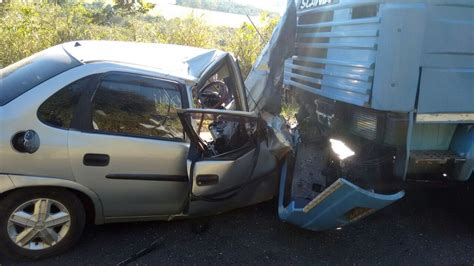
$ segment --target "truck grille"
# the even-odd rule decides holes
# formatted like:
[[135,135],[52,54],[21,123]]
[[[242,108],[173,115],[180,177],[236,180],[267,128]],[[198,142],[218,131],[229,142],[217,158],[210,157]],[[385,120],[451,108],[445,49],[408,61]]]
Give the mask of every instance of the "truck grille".
[[350,125],[350,131],[354,134],[366,138],[370,140],[376,140],[377,136],[378,120],[376,114],[368,111],[355,110]]
[[312,8],[298,11],[297,40],[295,47],[295,55],[285,62],[285,85],[304,90],[332,99],[362,106],[369,106],[375,65],[380,18],[378,14],[380,0],[341,0],[336,4]]

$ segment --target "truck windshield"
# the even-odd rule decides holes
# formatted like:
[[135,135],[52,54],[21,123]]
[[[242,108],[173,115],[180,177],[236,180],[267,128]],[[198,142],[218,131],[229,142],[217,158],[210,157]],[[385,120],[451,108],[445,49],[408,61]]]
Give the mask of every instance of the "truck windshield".
[[0,70],[0,106],[3,106],[34,87],[51,78],[70,69],[80,65],[80,62],[73,58],[60,47],[54,47],[33,55],[9,66]]

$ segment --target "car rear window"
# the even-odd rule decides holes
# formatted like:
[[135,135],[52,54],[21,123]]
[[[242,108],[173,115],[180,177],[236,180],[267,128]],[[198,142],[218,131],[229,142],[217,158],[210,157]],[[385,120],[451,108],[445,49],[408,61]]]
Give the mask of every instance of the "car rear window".
[[70,69],[80,65],[80,62],[73,58],[60,47],[54,47],[33,55],[9,66],[0,70],[0,106],[3,106],[34,87],[55,76]]
[[182,108],[182,97],[178,87],[171,83],[165,81],[133,75],[121,74],[112,74],[103,79],[92,100],[92,128],[97,132],[142,137],[158,138],[176,140],[184,140],[184,131],[176,110]]

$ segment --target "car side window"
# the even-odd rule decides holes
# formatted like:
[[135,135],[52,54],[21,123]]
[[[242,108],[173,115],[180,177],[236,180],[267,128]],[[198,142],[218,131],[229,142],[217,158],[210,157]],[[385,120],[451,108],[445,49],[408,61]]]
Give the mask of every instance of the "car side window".
[[182,100],[180,91],[178,86],[169,82],[123,74],[114,74],[108,76],[102,80],[92,100],[92,129],[97,132],[128,135],[142,137],[163,138],[167,139],[180,140],[184,139],[184,130],[177,114],[177,109],[182,107]]
[[80,98],[81,92],[86,90],[88,85],[90,81],[94,76],[90,76],[76,81],[60,90],[53,95],[49,98],[42,104],[38,110],[38,118],[44,123],[56,127],[67,129],[69,129],[73,118],[74,110],[78,103]]

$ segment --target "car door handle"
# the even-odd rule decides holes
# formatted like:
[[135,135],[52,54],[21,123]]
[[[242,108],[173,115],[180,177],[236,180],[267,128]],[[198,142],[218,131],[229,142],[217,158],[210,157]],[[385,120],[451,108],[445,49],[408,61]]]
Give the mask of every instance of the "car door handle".
[[214,185],[218,184],[219,178],[219,176],[217,175],[198,175],[196,178],[196,182],[198,186],[207,186]]
[[83,163],[85,166],[102,167],[109,165],[110,160],[110,156],[105,154],[85,154],[83,159]]

